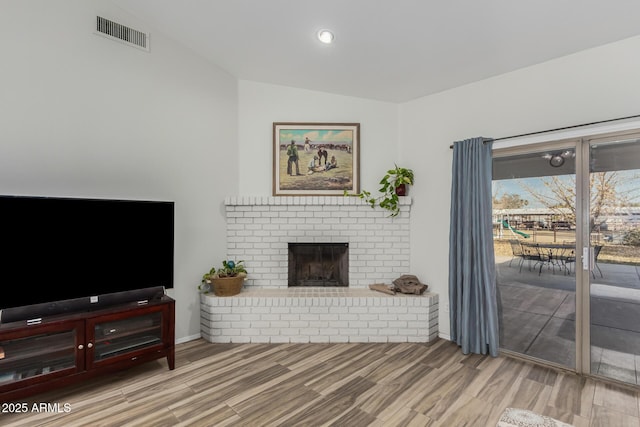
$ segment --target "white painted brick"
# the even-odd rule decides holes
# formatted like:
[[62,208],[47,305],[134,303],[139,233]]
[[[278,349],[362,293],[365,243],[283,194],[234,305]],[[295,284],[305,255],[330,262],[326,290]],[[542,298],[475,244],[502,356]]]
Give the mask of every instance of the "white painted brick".
[[280,305],[281,306],[273,307],[271,309],[271,313],[274,314],[290,314],[290,309],[289,307]]
[[409,323],[405,321],[392,321],[388,322],[385,323],[387,323],[387,327],[390,327],[402,329],[406,328],[411,323]]
[[388,338],[388,342],[392,343],[396,343],[407,342],[408,340],[409,339],[405,336],[401,335],[390,335]]
[[277,320],[279,321],[274,321],[270,322],[270,327],[272,328],[276,328],[281,329],[286,328],[289,326],[289,322],[285,321]]
[[316,322],[311,322],[302,320],[294,320],[296,321],[292,321],[288,322],[288,327],[293,328],[308,328],[313,323],[314,326],[318,326]]
[[258,321],[252,321],[251,323],[251,327],[260,329],[267,328],[270,326],[270,322],[268,321],[260,320]]
[[251,328],[251,322],[247,321],[234,321],[236,322],[231,322],[231,328],[233,328],[241,331],[247,329]]
[[231,338],[229,337],[221,336],[217,336],[211,338],[210,342],[215,343],[231,343]]
[[387,326],[387,322],[379,321],[370,321],[369,323],[368,321],[366,327],[371,328],[369,329],[383,328]]
[[320,320],[320,314],[317,314],[308,313],[304,314],[301,314],[300,316],[300,320],[303,320],[309,322],[316,322]]
[[350,313],[350,307],[346,307],[347,301],[338,301],[339,306],[335,305],[331,307],[331,314],[337,315],[348,314]]
[[231,328],[232,322],[228,321],[218,321],[217,322],[213,322],[209,325],[213,328],[221,329],[225,329],[224,330]]
[[351,328],[358,328],[363,329],[368,327],[369,325],[369,323],[365,321],[361,321],[357,320],[359,321],[351,321],[347,322],[348,327]]

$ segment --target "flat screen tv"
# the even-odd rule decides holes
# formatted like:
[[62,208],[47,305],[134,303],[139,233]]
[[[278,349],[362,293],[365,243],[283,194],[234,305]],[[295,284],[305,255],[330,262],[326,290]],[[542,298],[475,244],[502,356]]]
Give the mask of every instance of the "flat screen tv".
[[0,196],[0,243],[3,249],[0,258],[0,281],[1,285],[0,310],[4,309],[155,287],[172,288],[174,271],[174,201],[123,200],[50,197]]

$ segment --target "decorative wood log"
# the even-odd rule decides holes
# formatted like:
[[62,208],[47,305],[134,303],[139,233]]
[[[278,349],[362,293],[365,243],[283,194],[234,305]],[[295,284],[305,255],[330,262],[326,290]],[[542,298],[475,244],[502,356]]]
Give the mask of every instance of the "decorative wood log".
[[420,295],[424,293],[428,286],[428,285],[421,283],[418,278],[414,275],[403,275],[393,281],[394,290],[406,294],[416,294]]
[[395,292],[391,286],[383,284],[373,284],[368,286],[370,289],[391,295],[395,295]]

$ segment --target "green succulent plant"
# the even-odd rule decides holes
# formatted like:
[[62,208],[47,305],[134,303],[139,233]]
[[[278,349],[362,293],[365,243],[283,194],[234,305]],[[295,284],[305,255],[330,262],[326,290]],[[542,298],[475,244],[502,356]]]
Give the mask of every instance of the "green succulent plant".
[[243,260],[238,261],[228,260],[223,260],[221,268],[213,267],[206,273],[202,277],[201,283],[198,287],[199,291],[207,292],[210,288],[209,283],[210,285],[212,279],[216,278],[233,277],[239,276],[246,277],[248,273],[243,263]]
[[228,260],[223,260],[221,268],[212,267],[209,272],[204,274],[202,280],[205,281],[218,277],[234,277],[239,275],[243,276],[247,276],[247,271],[243,264],[245,262],[242,260],[238,261]]

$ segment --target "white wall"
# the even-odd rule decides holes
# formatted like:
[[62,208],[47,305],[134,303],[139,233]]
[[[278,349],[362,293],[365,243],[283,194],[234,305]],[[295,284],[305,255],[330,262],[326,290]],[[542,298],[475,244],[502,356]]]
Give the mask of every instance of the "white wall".
[[[174,200],[176,204],[175,288],[168,292],[177,299],[176,336],[178,340],[199,335],[199,297],[197,289],[201,275],[226,256],[223,195],[238,192],[237,147],[237,81],[226,73],[106,2],[91,0],[11,0],[2,2],[0,16],[0,194],[13,194]],[[150,53],[92,34],[97,14],[135,28],[151,32]],[[34,280],[34,272],[25,272],[25,281]],[[96,272],[105,267],[96,262]]]
[[398,157],[398,108],[396,104],[337,95],[241,80],[239,84],[239,114],[238,121],[239,161],[239,191],[241,195],[272,195],[273,147],[273,122],[282,122],[360,123],[360,172],[361,187],[374,192],[379,188],[378,183],[388,168],[392,168]]
[[452,157],[449,145],[456,141],[478,136],[497,138],[640,114],[640,83],[638,79],[640,72],[640,36],[582,52],[403,104],[400,108],[401,151],[400,156],[403,165],[415,168],[417,182],[412,191],[414,202],[412,210],[412,264],[414,273],[430,285],[430,289],[441,295],[439,320],[441,335],[450,336],[449,314],[443,309],[448,301],[449,212],[450,208],[451,162]]

